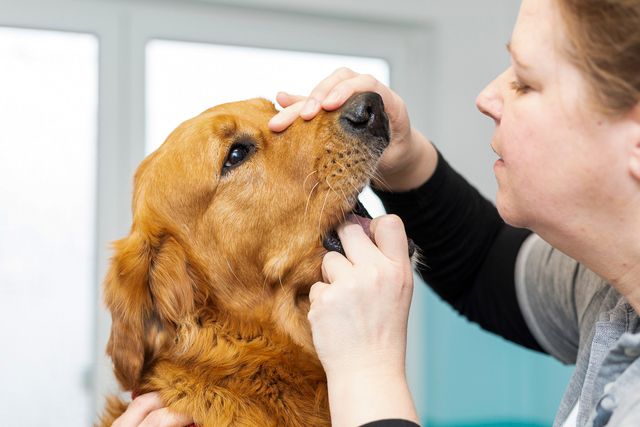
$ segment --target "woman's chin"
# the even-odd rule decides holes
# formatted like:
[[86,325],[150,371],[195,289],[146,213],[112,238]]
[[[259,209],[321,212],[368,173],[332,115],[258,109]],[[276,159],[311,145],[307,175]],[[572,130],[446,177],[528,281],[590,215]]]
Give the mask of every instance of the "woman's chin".
[[507,198],[506,196],[499,191],[496,198],[496,206],[499,214],[504,221],[508,224],[514,227],[521,228],[526,227],[526,222],[522,214]]

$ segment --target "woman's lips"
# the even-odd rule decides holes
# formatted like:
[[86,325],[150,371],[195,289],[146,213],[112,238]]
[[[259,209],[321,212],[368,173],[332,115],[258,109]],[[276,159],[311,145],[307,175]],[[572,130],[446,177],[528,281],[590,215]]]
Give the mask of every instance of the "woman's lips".
[[491,148],[494,153],[501,159],[502,157],[500,153],[496,147],[492,144],[491,143]]

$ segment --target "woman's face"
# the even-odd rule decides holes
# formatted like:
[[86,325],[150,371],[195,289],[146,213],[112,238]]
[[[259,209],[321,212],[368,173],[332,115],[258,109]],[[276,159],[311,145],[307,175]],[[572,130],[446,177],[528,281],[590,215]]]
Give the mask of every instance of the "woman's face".
[[498,184],[497,206],[502,217],[512,225],[529,228],[539,233],[551,231],[579,231],[593,218],[589,217],[611,198],[623,174],[611,172],[627,170],[617,136],[622,131],[615,121],[595,112],[592,106],[585,79],[565,55],[563,48],[566,44],[564,26],[555,0],[524,0],[508,47],[512,58],[512,65],[485,88],[477,100],[478,109],[495,120],[495,130],[491,145],[500,158],[493,167]]

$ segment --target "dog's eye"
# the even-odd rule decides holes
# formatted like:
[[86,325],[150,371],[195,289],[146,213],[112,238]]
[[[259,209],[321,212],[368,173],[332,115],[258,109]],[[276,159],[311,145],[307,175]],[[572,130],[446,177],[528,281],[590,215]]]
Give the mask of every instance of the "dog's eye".
[[248,158],[254,149],[253,145],[246,143],[237,143],[232,145],[230,149],[227,157],[225,161],[223,169],[223,173],[234,167],[238,165]]
[[249,152],[248,147],[240,145],[231,150],[228,156],[227,160],[225,164],[226,167],[230,167],[235,165],[239,163],[245,159]]

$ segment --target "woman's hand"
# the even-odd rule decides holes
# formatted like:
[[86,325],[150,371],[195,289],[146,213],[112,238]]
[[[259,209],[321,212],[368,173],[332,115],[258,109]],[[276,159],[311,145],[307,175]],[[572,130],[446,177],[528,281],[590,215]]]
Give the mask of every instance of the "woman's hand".
[[381,180],[373,183],[379,188],[396,191],[402,191],[417,187],[426,181],[432,174],[437,160],[435,149],[421,133],[411,127],[406,105],[400,96],[370,75],[357,73],[347,68],[340,68],[319,83],[307,97],[288,94],[284,92],[277,93],[277,102],[284,108],[269,121],[269,129],[275,132],[283,131],[299,117],[310,121],[321,109],[332,111],[340,108],[353,93],[372,91],[381,94],[390,123],[391,142],[383,154],[378,165],[378,172]]
[[393,214],[373,219],[370,226],[375,245],[367,236],[359,224],[347,223],[339,227],[338,232],[346,254],[346,258],[334,251],[325,255],[322,266],[324,281],[313,285],[309,295],[311,303],[309,314],[315,348],[327,375],[333,425],[360,425],[373,420],[385,418],[402,418],[417,421],[415,409],[406,383],[405,366],[407,323],[413,288],[412,266],[408,257],[407,239],[401,219]]
[[188,417],[170,411],[164,404],[159,394],[154,392],[140,395],[135,398],[129,405],[124,413],[113,422],[112,427],[183,427],[191,424],[192,420]]

